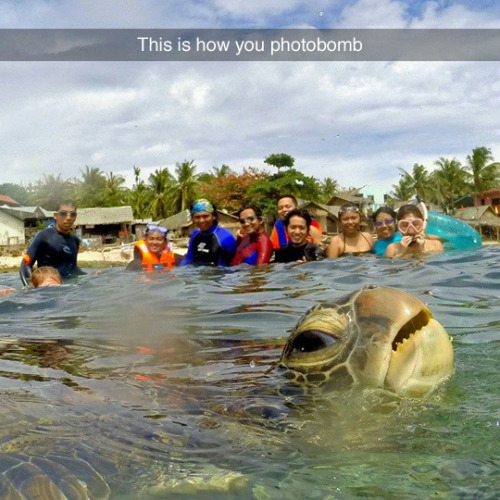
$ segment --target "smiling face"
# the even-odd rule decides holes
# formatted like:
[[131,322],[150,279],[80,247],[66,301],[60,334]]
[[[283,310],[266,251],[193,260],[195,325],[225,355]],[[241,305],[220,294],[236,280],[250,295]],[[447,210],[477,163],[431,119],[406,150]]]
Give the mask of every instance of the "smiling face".
[[359,212],[352,211],[350,210],[345,211],[340,217],[340,222],[342,227],[342,231],[346,234],[350,235],[359,232],[361,220]]
[[394,234],[396,230],[396,223],[394,218],[388,213],[384,212],[380,212],[377,216],[375,220],[375,227],[377,234],[377,238],[382,239],[391,238]]
[[147,234],[146,241],[147,245],[151,252],[156,253],[160,253],[165,245],[166,241],[164,236],[158,232],[152,232]]
[[239,216],[239,221],[243,232],[248,235],[258,233],[261,231],[262,225],[262,220],[256,215],[254,209],[249,208],[242,211]]
[[54,213],[55,225],[56,230],[64,234],[68,234],[70,233],[76,218],[77,214],[76,207],[71,204],[64,204],[59,207],[58,211]]
[[277,207],[278,214],[281,219],[284,219],[288,213],[289,212],[294,209],[297,208],[292,198],[285,197],[281,198],[278,202]]
[[415,236],[419,234],[423,233],[424,230],[423,225],[423,219],[419,218],[412,214],[408,212],[398,223],[398,227],[401,232],[404,236]]
[[199,212],[192,215],[192,219],[196,227],[201,231],[208,231],[212,227],[215,222],[215,217],[212,213],[208,212]]
[[300,246],[306,243],[308,234],[308,230],[307,221],[303,218],[295,215],[290,218],[288,227],[287,228],[287,232],[292,245],[296,246]]

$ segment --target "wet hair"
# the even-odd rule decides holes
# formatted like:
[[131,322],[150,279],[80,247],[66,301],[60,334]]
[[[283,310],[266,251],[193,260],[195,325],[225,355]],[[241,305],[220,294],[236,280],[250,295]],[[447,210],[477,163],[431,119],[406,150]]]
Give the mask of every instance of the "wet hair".
[[236,216],[240,217],[241,213],[245,210],[253,210],[257,218],[262,219],[262,210],[258,207],[256,205],[250,204],[246,204],[239,209]]
[[279,195],[277,199],[277,203],[279,203],[280,200],[284,198],[289,198],[293,201],[295,206],[298,207],[298,202],[295,196],[291,194],[281,194],[283,195]]
[[403,219],[407,214],[411,214],[418,218],[423,219],[423,215],[419,208],[415,205],[408,204],[400,207],[397,214],[397,220],[399,221]]
[[45,278],[50,277],[57,279],[62,284],[62,279],[60,273],[56,268],[49,266],[42,266],[34,270],[30,278],[30,282],[35,288],[41,285]]
[[308,211],[303,209],[294,209],[290,211],[289,211],[284,220],[283,223],[285,227],[288,227],[291,218],[295,216],[302,218],[306,221],[306,223],[308,230],[311,225],[312,221],[311,217]]
[[391,207],[387,206],[382,206],[376,210],[372,216],[373,223],[374,222],[375,222],[377,218],[377,216],[381,213],[386,213],[390,215],[394,220],[396,220],[397,216],[396,212]]
[[68,206],[72,207],[76,209],[77,208],[75,202],[74,202],[70,200],[66,200],[59,203],[58,203],[56,212],[58,212],[61,208],[63,206]]

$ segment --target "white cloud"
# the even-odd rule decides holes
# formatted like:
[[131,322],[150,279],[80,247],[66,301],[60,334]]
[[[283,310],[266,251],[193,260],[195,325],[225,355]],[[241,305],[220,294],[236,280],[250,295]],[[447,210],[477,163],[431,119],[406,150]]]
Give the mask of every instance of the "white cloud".
[[[342,185],[367,185],[366,193],[389,191],[398,178],[398,167],[411,168],[415,162],[430,166],[440,156],[464,158],[476,146],[488,146],[500,160],[497,111],[500,103],[500,70],[497,63],[398,62],[332,63],[307,62],[199,63],[5,63],[0,63],[0,105],[2,110],[0,155],[2,160],[0,183],[34,180],[47,173],[60,173],[65,177],[79,176],[86,164],[131,177],[133,165],[141,167],[145,177],[154,169],[192,158],[203,171],[225,162],[237,170],[246,165],[266,167],[262,160],[272,152],[287,152],[297,158],[297,167],[318,178],[333,177]],[[80,3],[81,12],[70,8],[71,3],[25,2],[26,17],[11,3],[0,6],[6,22],[34,24],[55,26],[74,26],[80,14],[83,25],[91,25],[99,14],[113,27],[164,25],[185,15],[186,25],[231,10],[248,19],[275,15],[277,6],[258,3],[250,13],[250,2],[239,10],[233,3],[216,1],[217,14],[202,7],[196,12],[196,3],[184,2],[182,13],[169,13],[169,5],[151,1],[130,3],[113,17],[113,10],[93,2]],[[487,15],[458,6],[440,9],[427,1],[412,19],[401,2],[382,0],[375,2],[380,10],[367,16],[374,2],[363,0],[344,8],[337,22],[352,26],[370,23],[394,26],[430,27],[450,22],[473,26]],[[289,8],[311,10],[311,5],[296,1]],[[499,21],[490,15],[490,25]]]

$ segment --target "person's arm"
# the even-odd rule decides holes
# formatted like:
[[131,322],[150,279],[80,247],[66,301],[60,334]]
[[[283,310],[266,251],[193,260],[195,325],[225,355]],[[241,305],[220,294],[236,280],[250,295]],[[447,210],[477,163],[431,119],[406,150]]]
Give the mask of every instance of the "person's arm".
[[29,246],[21,262],[20,269],[20,277],[22,282],[25,286],[29,286],[30,281],[30,277],[33,271],[33,266],[37,260],[37,256],[39,248],[44,240],[43,232],[39,232],[32,241]]
[[258,238],[257,251],[257,260],[256,264],[266,264],[270,262],[274,249],[271,239],[265,235]]
[[134,258],[127,266],[125,270],[128,271],[141,271],[142,269],[142,258],[140,257],[138,258]]
[[311,242],[315,244],[320,245],[322,244],[322,234],[318,228],[312,225],[311,225],[309,229],[309,235],[311,239]]
[[340,245],[342,240],[341,239],[339,235],[335,235],[337,236],[332,237],[330,242],[327,248],[327,250],[326,254],[328,258],[338,258],[340,255]]
[[195,235],[197,231],[195,230],[191,235],[188,246],[188,250],[182,261],[180,262],[179,266],[183,266],[188,265],[193,263],[194,259],[194,251],[193,246],[194,248],[193,242]]
[[219,266],[223,266],[225,267],[229,266],[236,252],[237,246],[236,240],[234,236],[228,230],[221,239],[220,242],[222,249],[218,264]]
[[76,276],[82,275],[86,275],[87,273],[82,270],[77,264],[77,260],[78,256],[80,241],[81,240],[77,239],[77,247],[76,252],[74,256],[74,260],[72,268],[71,275]]

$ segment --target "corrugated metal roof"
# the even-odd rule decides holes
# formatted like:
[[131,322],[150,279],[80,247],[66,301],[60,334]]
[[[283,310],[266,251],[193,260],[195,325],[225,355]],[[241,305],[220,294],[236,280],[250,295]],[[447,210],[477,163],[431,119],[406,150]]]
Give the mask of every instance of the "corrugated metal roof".
[[130,223],[134,220],[132,208],[131,206],[123,206],[119,207],[105,207],[83,208],[77,209],[77,217],[75,223],[76,226],[91,225],[101,225],[125,223]]

